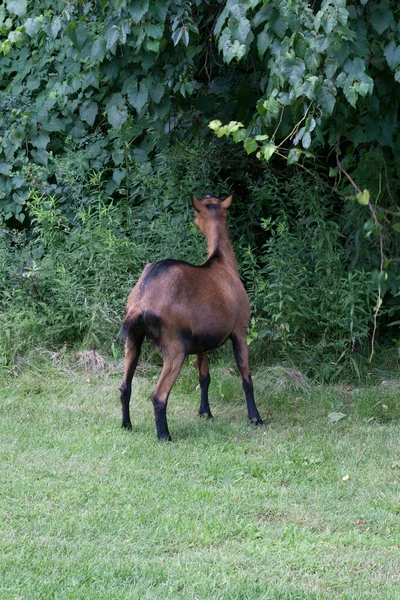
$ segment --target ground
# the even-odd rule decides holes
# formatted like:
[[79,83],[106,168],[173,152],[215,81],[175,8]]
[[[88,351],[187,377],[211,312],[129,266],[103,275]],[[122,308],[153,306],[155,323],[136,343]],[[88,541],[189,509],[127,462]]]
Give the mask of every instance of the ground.
[[133,432],[121,431],[118,395],[119,373],[88,373],[39,365],[3,377],[0,387],[0,492],[0,599],[178,599],[367,599],[394,600],[400,597],[400,392],[394,383],[367,388],[344,386],[316,387],[284,370],[263,370],[253,376],[260,413],[270,425],[258,429],[247,424],[244,397],[236,373],[218,365],[211,370],[210,404],[215,420],[206,422],[197,416],[199,397],[194,366],[186,366],[170,397],[169,422],[173,444],[157,441],[149,396],[157,376],[156,368],[143,369],[135,380],[132,408]]

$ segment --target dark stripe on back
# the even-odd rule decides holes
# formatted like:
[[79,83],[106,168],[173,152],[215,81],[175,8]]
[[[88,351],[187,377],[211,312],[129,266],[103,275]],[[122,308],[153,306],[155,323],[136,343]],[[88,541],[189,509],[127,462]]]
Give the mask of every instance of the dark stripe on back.
[[153,264],[152,264],[147,268],[145,276],[141,284],[140,289],[143,293],[148,284],[157,278],[161,275],[167,272],[175,266],[180,265],[187,265],[192,266],[185,262],[173,259],[166,259]]

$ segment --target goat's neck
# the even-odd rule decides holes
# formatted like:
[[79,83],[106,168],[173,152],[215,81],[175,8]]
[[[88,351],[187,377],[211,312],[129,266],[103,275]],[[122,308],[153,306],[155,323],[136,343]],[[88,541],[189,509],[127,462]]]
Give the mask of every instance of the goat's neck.
[[229,236],[226,223],[217,221],[211,224],[207,231],[206,236],[208,251],[207,259],[214,255],[217,251],[219,255],[223,265],[232,271],[238,274],[238,269],[236,260]]

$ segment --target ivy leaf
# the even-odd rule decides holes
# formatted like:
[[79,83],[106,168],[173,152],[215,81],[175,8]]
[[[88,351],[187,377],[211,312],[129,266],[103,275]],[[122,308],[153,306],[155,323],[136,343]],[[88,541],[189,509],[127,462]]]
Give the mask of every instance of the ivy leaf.
[[136,0],[128,3],[128,11],[133,20],[135,24],[139,24],[142,19],[148,10],[149,8],[149,0]]
[[113,94],[111,98],[106,107],[108,121],[116,130],[120,130],[123,124],[127,121],[128,113],[124,100],[121,94]]
[[[335,423],[341,420],[347,416],[347,415],[341,412],[331,412],[329,413],[328,414],[328,419],[333,423]],[[350,477],[346,476],[344,476],[348,479]],[[344,477],[343,480],[346,480]]]
[[288,155],[287,162],[289,165],[297,163],[299,159],[302,152],[300,149],[294,148],[290,150]]
[[252,138],[247,138],[244,142],[244,147],[248,155],[249,154],[258,150],[258,145],[256,141]]
[[30,140],[33,146],[37,148],[45,149],[50,141],[50,139],[49,135],[45,132],[41,131],[41,132],[32,135]]
[[147,23],[145,27],[145,31],[147,35],[151,38],[158,40],[161,40],[163,36],[164,29],[163,25],[159,23],[155,24],[151,23]]
[[358,96],[354,86],[346,86],[344,89],[344,93],[346,98],[349,102],[354,108],[356,107],[357,99]]
[[31,154],[34,161],[39,163],[40,164],[47,166],[48,162],[48,155],[45,149],[41,148],[36,149],[38,150],[32,150]]
[[172,40],[174,44],[174,46],[176,46],[181,38],[183,33],[183,31],[182,27],[178,27],[172,34]]
[[27,0],[7,0],[6,4],[9,12],[18,16],[22,16],[25,14],[27,6]]
[[375,2],[371,2],[371,22],[372,26],[377,32],[380,36],[394,21],[393,14],[386,2],[382,2],[379,4]]
[[113,179],[117,184],[119,186],[124,178],[125,178],[126,173],[126,169],[115,169],[113,172]]
[[93,43],[91,51],[91,56],[90,58],[92,62],[94,62],[98,59],[101,63],[102,62],[105,56],[105,42],[103,38],[96,38]]
[[115,25],[113,25],[106,33],[106,48],[112,52],[114,55],[116,50],[116,45],[119,39],[119,33],[120,35],[119,28]]
[[61,28],[61,21],[59,17],[57,15],[53,20],[51,24],[51,28],[50,28],[53,39],[56,39],[59,32],[60,32]]
[[130,89],[127,94],[128,100],[132,107],[134,107],[138,113],[139,113],[148,101],[148,89],[142,82],[139,87],[136,83],[130,87]]
[[317,94],[317,98],[323,111],[325,111],[329,116],[333,112],[335,105],[336,101],[335,94],[335,89],[330,82],[326,82],[319,88]]
[[267,49],[271,44],[272,42],[272,38],[268,31],[268,25],[266,25],[263,30],[257,37],[257,46],[258,52],[260,59],[262,59]]
[[96,102],[90,102],[86,105],[81,106],[79,110],[80,116],[83,121],[86,121],[91,127],[94,123],[96,117],[98,113],[98,106]]
[[156,103],[160,102],[164,94],[165,88],[161,83],[157,83],[156,85],[150,87],[149,91],[149,95],[152,101]]
[[153,40],[147,39],[145,45],[146,43],[146,49],[153,52],[158,53],[160,48],[160,40]]
[[310,147],[311,143],[311,136],[310,132],[305,132],[302,138],[302,145],[304,149],[308,149]]
[[370,198],[370,194],[368,189],[364,189],[364,191],[357,194],[356,198],[359,203],[360,204],[365,206],[369,204]]
[[265,146],[263,154],[266,161],[268,162],[276,150],[277,148],[277,146],[271,142],[266,146]]
[[297,84],[303,79],[305,72],[305,64],[303,60],[299,58],[291,58],[283,60],[281,67],[282,72],[286,77],[291,85],[295,86]]
[[39,17],[34,17],[36,18],[29,18],[25,21],[24,26],[26,33],[31,37],[32,37],[37,34],[41,27],[41,21]]
[[149,156],[143,149],[137,148],[132,151],[132,156],[134,161],[138,163],[144,163],[149,161]]
[[385,48],[384,55],[390,68],[393,70],[397,68],[400,64],[400,46],[396,46],[395,42],[392,40]]
[[250,21],[246,18],[241,18],[238,24],[237,29],[237,38],[241,43],[245,43],[248,36],[251,30]]

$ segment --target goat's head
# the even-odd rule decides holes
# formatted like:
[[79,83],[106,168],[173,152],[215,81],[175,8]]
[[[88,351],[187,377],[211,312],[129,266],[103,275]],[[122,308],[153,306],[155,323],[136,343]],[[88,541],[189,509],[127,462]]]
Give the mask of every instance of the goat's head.
[[221,220],[225,221],[227,212],[232,202],[232,196],[227,197],[226,199],[222,201],[218,198],[209,195],[205,195],[201,200],[197,200],[193,195],[192,200],[193,206],[195,210],[194,224],[206,235],[210,224],[216,221]]

